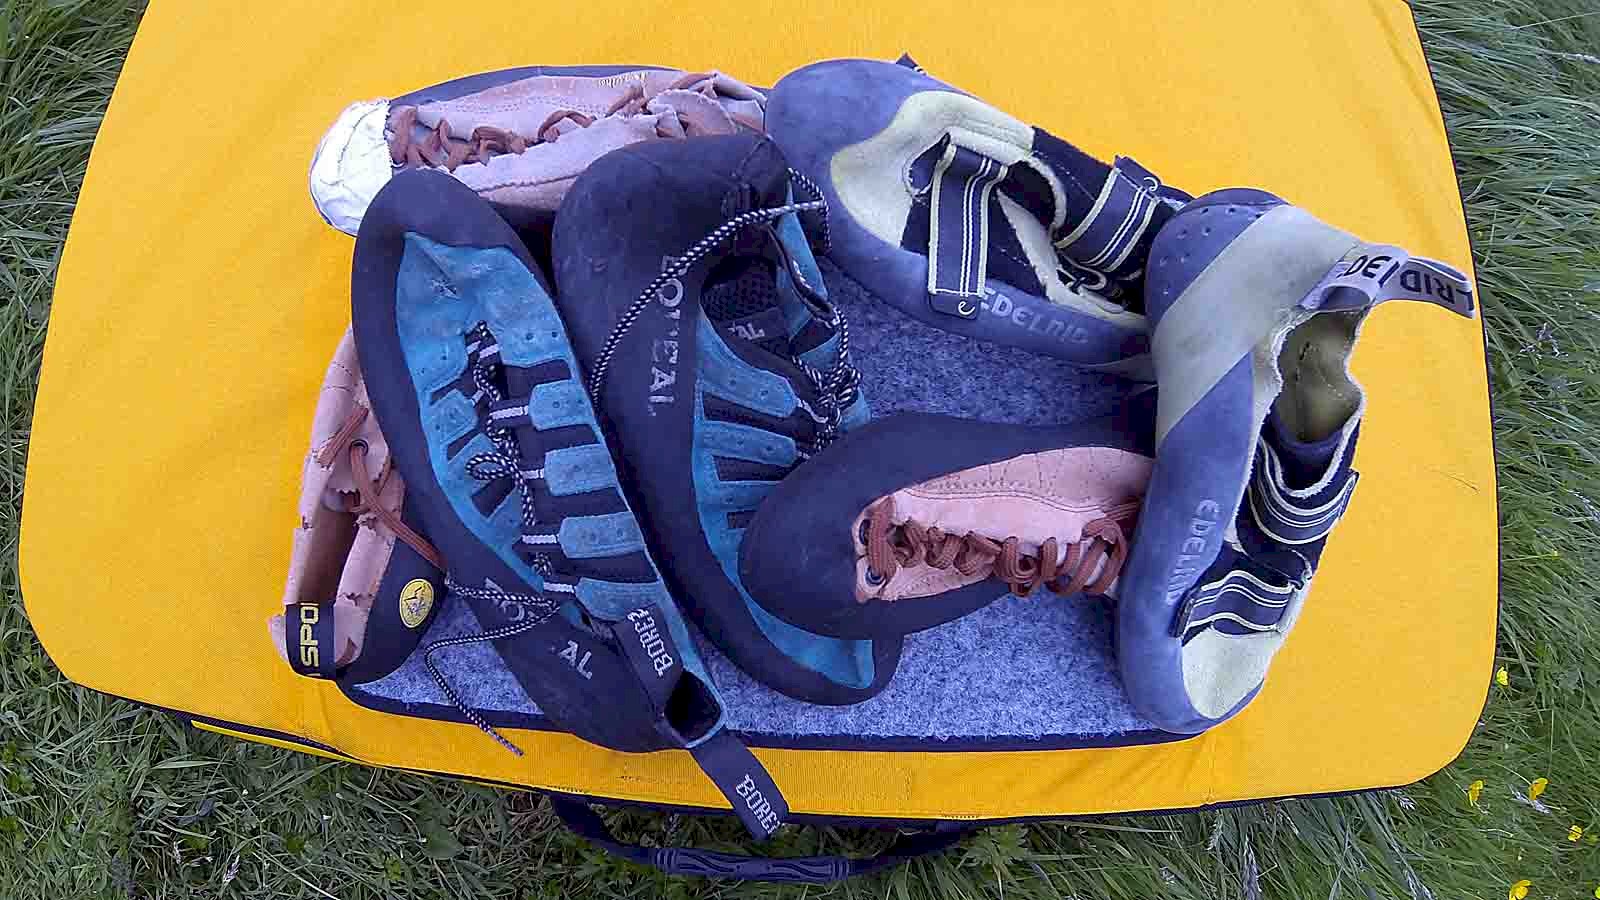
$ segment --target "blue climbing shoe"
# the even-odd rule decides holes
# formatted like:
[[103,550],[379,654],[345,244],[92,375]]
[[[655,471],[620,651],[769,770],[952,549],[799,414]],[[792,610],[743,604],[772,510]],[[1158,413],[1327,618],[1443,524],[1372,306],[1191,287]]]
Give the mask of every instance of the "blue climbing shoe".
[[820,187],[833,212],[831,257],[842,270],[883,300],[924,322],[962,335],[1017,346],[1091,368],[1149,379],[1147,322],[1139,307],[1143,261],[1153,234],[1188,196],[1167,186],[1133,160],[1119,157],[1111,167],[1050,134],[924,73],[913,64],[849,59],[813,63],[786,76],[771,90],[766,127],[792,164]]
[[801,217],[821,236],[826,207],[767,138],[742,135],[639,144],[605,155],[574,183],[556,216],[553,252],[557,300],[627,485],[666,575],[693,621],[740,668],[772,689],[808,702],[844,705],[869,698],[884,688],[898,663],[901,640],[853,641],[825,637],[780,621],[752,601],[738,571],[738,549],[755,510],[785,476],[868,415],[849,356],[847,326],[829,303]]
[[431,657],[461,643],[489,641],[527,694],[555,726],[601,746],[629,752],[687,748],[756,835],[770,834],[787,810],[758,762],[725,727],[724,710],[627,501],[581,382],[576,361],[544,278],[509,225],[469,188],[440,172],[401,172],[376,195],[358,233],[352,282],[353,330],[371,401],[426,530],[445,562],[447,599],[465,602],[484,630],[479,635],[436,641],[425,648],[430,672],[466,718],[514,750],[514,746],[460,700]]
[[1366,243],[1261,190],[1233,189],[1210,193],[1190,203],[1161,228],[1149,252],[1146,294],[1159,394],[1155,467],[1118,596],[1117,641],[1122,679],[1135,706],[1157,726],[1176,733],[1198,733],[1240,712],[1260,690],[1270,663],[1299,616],[1326,542],[1349,504],[1358,478],[1352,462],[1366,398],[1350,369],[1351,354],[1364,319],[1374,304],[1393,299],[1424,300],[1471,318],[1474,307],[1471,286],[1462,272],[1395,247]]

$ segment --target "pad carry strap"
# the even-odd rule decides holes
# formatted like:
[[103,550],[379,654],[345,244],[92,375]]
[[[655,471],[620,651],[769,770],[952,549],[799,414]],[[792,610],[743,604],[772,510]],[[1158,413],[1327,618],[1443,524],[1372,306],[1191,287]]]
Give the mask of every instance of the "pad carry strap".
[[672,695],[682,679],[697,677],[683,667],[682,656],[658,608],[653,605],[632,610],[611,629],[630,666],[651,704],[657,730],[687,748],[705,773],[729,801],[734,811],[756,839],[766,839],[776,832],[790,811],[774,781],[751,752],[719,721],[705,734],[688,741],[668,718],[668,707]]
[[553,810],[569,829],[609,853],[668,874],[724,878],[742,881],[776,883],[825,884],[895,866],[912,859],[948,849],[967,833],[971,826],[953,823],[940,823],[930,831],[898,838],[892,846],[878,856],[855,859],[839,856],[818,856],[787,858],[767,858],[691,848],[655,848],[618,842],[610,833],[599,816],[585,803],[574,798],[550,795]]
[[947,140],[944,153],[934,168],[930,204],[928,289],[930,305],[936,311],[971,320],[977,316],[985,282],[989,236],[989,200],[996,185],[1007,176],[1008,166]]
[[294,603],[287,606],[285,612],[285,645],[291,666],[299,675],[332,680],[336,674],[335,618],[333,604]]
[[1475,311],[1473,286],[1465,274],[1446,264],[1430,259],[1412,256],[1402,248],[1390,245],[1362,243],[1348,251],[1300,303],[1306,309],[1324,311],[1360,310],[1390,300],[1418,300],[1435,304],[1470,319]]

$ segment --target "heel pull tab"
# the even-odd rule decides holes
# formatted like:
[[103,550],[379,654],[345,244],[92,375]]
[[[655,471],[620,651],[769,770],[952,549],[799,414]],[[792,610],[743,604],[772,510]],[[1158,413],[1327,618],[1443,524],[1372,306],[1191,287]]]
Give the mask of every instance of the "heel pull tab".
[[332,680],[336,675],[335,615],[332,603],[295,603],[287,606],[285,612],[285,645],[290,664],[294,671],[303,676]]
[[1348,250],[1301,302],[1303,308],[1318,311],[1340,311],[1361,310],[1392,299],[1429,302],[1469,319],[1474,318],[1476,307],[1472,283],[1464,273],[1447,264],[1431,259],[1412,256],[1402,248],[1390,245],[1362,243]]

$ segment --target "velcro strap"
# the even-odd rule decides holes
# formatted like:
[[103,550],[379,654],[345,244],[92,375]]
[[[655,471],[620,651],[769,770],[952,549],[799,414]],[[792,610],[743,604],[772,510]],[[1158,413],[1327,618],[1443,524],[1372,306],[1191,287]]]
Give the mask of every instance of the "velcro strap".
[[1349,250],[1300,303],[1304,308],[1322,311],[1360,310],[1391,300],[1418,300],[1435,304],[1471,319],[1475,311],[1473,286],[1465,274],[1451,266],[1431,259],[1412,256],[1402,248],[1390,245],[1362,243]]
[[1118,157],[1088,215],[1071,231],[1056,242],[1056,247],[1075,264],[1100,273],[1119,273],[1150,230],[1154,215],[1160,203],[1158,192],[1161,183],[1155,175],[1127,157]]
[[1270,446],[1261,441],[1258,445],[1258,461],[1249,491],[1250,510],[1255,523],[1268,538],[1285,545],[1302,545],[1325,539],[1347,508],[1359,477],[1355,470],[1347,468],[1332,478],[1329,484],[1313,493],[1302,495],[1289,489],[1284,478],[1281,462]]
[[959,145],[948,142],[933,174],[930,205],[928,290],[932,307],[937,311],[970,319],[978,314],[977,300],[983,295],[988,251],[989,201],[994,188],[1007,174],[1008,166]]
[[1279,574],[1250,564],[1248,558],[1240,557],[1222,575],[1191,590],[1174,623],[1174,633],[1188,639],[1209,626],[1230,634],[1246,634],[1273,631],[1282,619],[1300,586]]
[[285,612],[285,644],[290,665],[296,673],[305,676],[332,680],[336,674],[335,615],[332,604],[295,603],[287,606]]

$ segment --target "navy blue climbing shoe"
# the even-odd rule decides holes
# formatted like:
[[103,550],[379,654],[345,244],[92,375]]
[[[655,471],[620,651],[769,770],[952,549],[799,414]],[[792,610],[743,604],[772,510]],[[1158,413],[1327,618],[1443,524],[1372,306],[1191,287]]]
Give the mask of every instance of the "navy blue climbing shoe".
[[841,439],[780,485],[755,516],[741,550],[741,573],[756,602],[784,620],[823,634],[856,638],[895,636],[939,625],[971,612],[1011,592],[1027,597],[1041,587],[1062,596],[1110,593],[1121,570],[1152,464],[1153,391],[1145,391],[1115,415],[1071,425],[1042,427],[1002,425],[938,415],[906,413],[874,421]]
[[483,718],[465,706],[432,662],[433,655],[463,642],[489,641],[528,695],[555,726],[604,747],[630,752],[687,748],[756,834],[770,833],[787,810],[757,761],[725,727],[723,709],[670,593],[655,568],[593,416],[568,339],[542,276],[511,228],[473,191],[440,172],[399,173],[375,196],[358,234],[352,280],[353,330],[371,401],[425,528],[445,562],[447,599],[467,604],[485,631],[480,635],[435,642],[425,648],[429,670],[466,718],[514,750]]
[[833,213],[832,260],[882,300],[925,322],[961,335],[1029,349],[1088,367],[1149,379],[1147,323],[1139,308],[1143,260],[1156,229],[1187,198],[1126,157],[1109,166],[1071,145],[909,65],[847,58],[810,64],[782,78],[769,95],[766,128],[795,168],[819,185]]
[[556,216],[553,255],[559,307],[651,544],[691,618],[736,665],[771,688],[809,702],[844,705],[871,697],[884,687],[898,663],[900,640],[843,641],[811,633],[776,619],[752,601],[738,573],[738,548],[752,514],[781,479],[868,414],[849,360],[847,327],[830,305],[800,217],[824,233],[825,208],[804,179],[794,179],[772,141],[754,135],[639,144],[598,159],[573,185]]
[[1460,271],[1391,246],[1365,243],[1264,191],[1232,188],[1200,197],[1163,225],[1150,250],[1146,291],[1159,393],[1155,468],[1118,596],[1117,638],[1122,679],[1136,707],[1158,727],[1181,734],[1199,732],[1235,715],[1259,693],[1271,661],[1299,616],[1326,542],[1353,497],[1357,477],[1352,462],[1366,398],[1350,369],[1351,354],[1364,319],[1374,304],[1393,299],[1427,300],[1470,318],[1473,314],[1472,288]]

